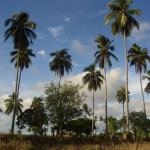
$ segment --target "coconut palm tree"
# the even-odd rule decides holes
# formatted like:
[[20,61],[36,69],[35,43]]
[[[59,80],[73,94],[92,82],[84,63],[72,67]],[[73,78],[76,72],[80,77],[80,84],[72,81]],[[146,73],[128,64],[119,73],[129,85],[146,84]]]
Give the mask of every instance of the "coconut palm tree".
[[97,47],[98,49],[96,53],[95,54],[95,62],[97,65],[98,63],[100,68],[104,69],[105,87],[105,111],[106,119],[105,117],[106,121],[106,136],[108,136],[108,124],[107,119],[108,115],[107,106],[107,65],[110,68],[112,65],[111,58],[113,58],[117,61],[118,60],[116,56],[115,56],[113,52],[114,50],[114,46],[112,46],[112,41],[109,40],[109,39],[102,35],[100,35],[96,38],[95,42],[97,43]]
[[31,57],[35,57],[35,54],[34,54],[32,49],[28,49],[24,50],[20,50],[19,54],[18,51],[19,50],[15,50],[11,52],[10,53],[12,58],[11,59],[11,63],[15,63],[15,67],[17,67],[17,64],[18,62],[19,70],[18,85],[17,92],[19,95],[19,90],[21,78],[22,72],[24,69],[25,68],[27,69],[32,64]]
[[132,0],[112,0],[108,5],[110,10],[109,14],[105,17],[105,22],[106,24],[111,23],[111,27],[113,35],[120,34],[122,35],[124,40],[125,58],[125,63],[126,81],[126,86],[125,84],[126,90],[126,100],[127,118],[127,130],[129,133],[129,114],[128,97],[128,62],[127,57],[128,53],[127,44],[127,37],[129,37],[134,28],[140,29],[139,28],[139,24],[135,18],[133,17],[135,16],[139,16],[141,13],[142,12],[138,9],[130,9],[130,5],[132,4]]
[[64,76],[65,72],[68,73],[72,70],[72,62],[71,55],[68,54],[67,49],[63,49],[52,53],[50,53],[50,56],[53,57],[52,61],[50,61],[49,66],[51,71],[54,71],[57,76],[59,76],[59,83],[58,86],[59,84],[58,92],[60,88],[61,80],[62,76]]
[[128,57],[130,64],[130,66],[134,66],[135,68],[136,73],[139,73],[140,80],[141,90],[143,102],[144,112],[146,116],[146,110],[145,103],[144,94],[142,82],[142,72],[146,72],[147,68],[147,63],[150,62],[150,55],[149,57],[148,52],[149,50],[145,48],[143,48],[141,47],[136,44],[133,44],[131,48],[130,48],[128,53]]
[[[18,50],[18,55],[20,51],[21,50],[27,49],[28,46],[33,43],[33,39],[37,38],[36,37],[36,34],[32,30],[36,28],[36,24],[33,22],[29,20],[29,15],[27,13],[23,12],[21,12],[21,13],[13,15],[13,16],[5,21],[5,27],[8,27],[4,34],[5,40],[6,42],[10,37],[13,41],[15,51],[16,50]],[[19,68],[19,64],[17,64],[16,67],[16,82],[14,94],[15,94],[14,99],[14,108],[15,108],[15,104],[18,96],[17,90],[18,86]],[[12,124],[11,129],[11,133],[14,133],[15,114],[15,109],[13,111]]]
[[[14,98],[15,94],[13,92],[13,94],[9,96],[9,98],[5,100],[5,103],[6,109],[5,113],[8,115],[12,113],[14,108]],[[22,106],[23,100],[22,99],[18,99],[16,102],[15,109],[17,117],[22,111],[23,105]]]
[[[117,101],[120,103],[122,103],[123,109],[123,120],[125,118],[124,105],[126,98],[126,92],[125,87],[122,86],[117,92],[116,97]],[[123,121],[124,131],[125,133],[125,124]]]
[[146,72],[148,73],[147,74],[143,76],[143,80],[144,79],[148,80],[147,87],[146,85],[145,91],[148,95],[150,92],[150,70]]
[[95,124],[94,117],[95,119],[94,110],[94,95],[98,88],[100,89],[102,84],[103,84],[103,81],[104,77],[101,73],[100,70],[96,70],[96,68],[95,64],[91,64],[91,65],[85,68],[84,71],[85,72],[87,73],[83,76],[82,81],[83,79],[83,84],[88,85],[88,89],[89,91],[93,91],[93,111],[92,126],[92,135],[94,135],[94,122]]

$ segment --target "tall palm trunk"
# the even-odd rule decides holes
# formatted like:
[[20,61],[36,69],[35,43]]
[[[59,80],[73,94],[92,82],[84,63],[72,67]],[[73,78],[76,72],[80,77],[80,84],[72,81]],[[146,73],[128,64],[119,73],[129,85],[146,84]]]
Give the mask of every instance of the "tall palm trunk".
[[93,112],[92,125],[92,135],[94,135],[94,125],[95,121],[93,120],[95,120],[94,115],[95,117],[94,112],[94,88],[93,91]]
[[[13,111],[12,123],[11,130],[12,135],[14,132],[15,119],[16,113],[16,103],[18,96],[17,90],[18,86],[18,82],[19,72],[19,63],[17,59],[17,63],[16,76],[16,82],[15,87],[14,98],[13,102],[14,100]],[[19,49],[18,52],[19,54]]]
[[104,64],[105,80],[105,118],[106,128],[106,132],[105,130],[106,134],[106,137],[108,137],[108,121],[107,117],[108,119],[107,105],[107,79],[106,66],[106,58]]
[[143,89],[142,80],[141,71],[140,74],[140,83],[142,96],[143,103],[143,107],[145,115],[146,118],[146,110],[145,101]]
[[20,89],[21,77],[22,73],[22,69],[20,67],[19,72],[19,78],[17,90],[18,96],[19,94]]
[[128,98],[128,60],[127,56],[128,56],[127,44],[126,39],[126,34],[124,30],[124,41],[125,55],[125,67],[126,81],[126,87],[125,85],[126,89],[126,105],[127,117],[127,121],[126,119],[127,123],[127,132],[129,132],[129,106],[128,101],[129,103]]
[[123,131],[125,134],[125,124],[124,120],[125,116],[124,103],[123,101]]

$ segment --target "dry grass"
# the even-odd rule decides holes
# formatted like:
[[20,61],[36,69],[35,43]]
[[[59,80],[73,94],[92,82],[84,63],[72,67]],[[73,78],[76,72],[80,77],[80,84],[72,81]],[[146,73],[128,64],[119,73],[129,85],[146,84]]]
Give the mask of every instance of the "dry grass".
[[68,145],[53,147],[49,148],[51,147],[44,145],[46,146],[41,145],[43,146],[34,146],[29,143],[17,143],[16,141],[12,141],[6,144],[7,143],[0,143],[0,150],[150,150],[150,143],[146,142],[139,143],[137,147],[137,143],[132,144],[130,143],[122,144],[114,145],[116,144],[105,145],[101,144],[101,145],[96,144],[98,145]]

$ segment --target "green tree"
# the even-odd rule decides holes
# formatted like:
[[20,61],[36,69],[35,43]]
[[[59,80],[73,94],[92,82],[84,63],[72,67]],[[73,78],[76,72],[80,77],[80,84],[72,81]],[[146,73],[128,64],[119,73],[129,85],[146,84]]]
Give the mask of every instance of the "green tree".
[[100,71],[98,70],[96,70],[96,68],[95,64],[91,64],[91,65],[85,68],[84,71],[85,72],[87,73],[83,76],[82,81],[83,79],[83,84],[88,85],[88,89],[89,91],[93,91],[93,110],[92,117],[93,115],[92,122],[92,133],[94,136],[94,121],[95,123],[94,118],[95,118],[94,115],[95,117],[94,112],[94,95],[98,88],[100,89],[102,84],[103,84],[103,80],[104,78]]
[[116,133],[119,128],[118,121],[117,119],[111,116],[112,117],[108,117],[108,130],[111,137],[113,137]]
[[143,76],[143,80],[144,79],[148,80],[148,82],[145,89],[145,91],[148,95],[150,92],[150,70],[146,72],[148,73],[147,74]]
[[135,18],[133,17],[136,16],[137,16],[141,14],[141,11],[138,9],[130,9],[130,5],[132,4],[132,0],[111,0],[111,1],[108,6],[109,6],[110,11],[108,15],[105,18],[105,23],[111,23],[111,27],[113,35],[120,34],[123,36],[124,40],[125,58],[125,63],[126,81],[126,86],[125,84],[126,90],[126,100],[127,118],[127,129],[129,133],[129,121],[128,117],[129,113],[128,98],[128,62],[127,57],[128,53],[127,44],[127,37],[129,37],[134,28],[140,29],[139,28],[139,24]]
[[141,133],[144,132],[146,135],[147,133],[147,129],[149,129],[150,127],[149,120],[145,118],[145,113],[143,112],[131,112],[129,116],[129,120],[131,125],[132,130],[134,134],[134,135],[136,139],[138,135],[139,136],[141,137]]
[[113,52],[114,50],[114,46],[112,46],[112,41],[109,40],[109,39],[102,35],[100,35],[96,38],[95,42],[97,43],[97,47],[98,49],[96,53],[95,54],[95,61],[96,65],[98,63],[100,68],[104,69],[104,73],[105,75],[104,74],[105,84],[105,112],[106,118],[105,116],[106,122],[106,136],[108,136],[108,126],[107,119],[108,115],[107,106],[108,101],[107,96],[107,65],[110,68],[112,65],[111,58],[113,58],[117,61],[118,60],[116,56],[115,56]]
[[[36,37],[36,34],[32,30],[36,28],[36,24],[33,22],[29,20],[29,15],[27,13],[23,12],[21,12],[21,13],[13,15],[13,16],[5,21],[5,27],[8,27],[4,34],[5,40],[5,41],[9,39],[10,37],[13,41],[14,47],[14,49],[18,51],[18,55],[20,52],[20,50],[24,50],[27,49],[28,46],[33,43],[33,39],[37,38]],[[16,69],[16,82],[14,94],[14,104],[13,115],[12,120],[11,133],[14,133],[14,129],[15,117],[15,104],[18,98],[18,92],[17,94],[18,89],[19,71],[19,65],[17,62]]]
[[135,66],[135,69],[136,73],[139,73],[140,81],[141,89],[143,104],[143,108],[145,109],[143,109],[146,116],[146,110],[145,103],[144,94],[142,82],[142,72],[146,72],[147,68],[147,63],[150,62],[150,58],[148,54],[148,49],[144,48],[141,47],[136,44],[133,44],[131,48],[130,48],[128,53],[128,57],[130,64],[130,66]]
[[16,123],[19,129],[23,129],[27,127],[29,132],[33,132],[36,135],[40,135],[42,136],[47,130],[46,126],[48,125],[48,120],[47,113],[46,113],[43,101],[43,98],[39,97],[35,97],[33,100],[33,101],[29,109],[27,109],[23,112],[17,117],[17,123]]
[[[6,111],[4,112],[8,115],[11,114],[13,112],[14,104],[14,92],[13,94],[9,96],[9,98],[5,100]],[[15,109],[17,117],[20,113],[22,113],[23,104],[22,106],[23,100],[22,99],[18,99],[16,102]]]
[[63,77],[66,71],[68,74],[72,69],[72,62],[71,55],[68,54],[67,49],[63,49],[58,51],[57,51],[50,54],[51,57],[53,57],[52,62],[51,60],[49,64],[50,70],[55,72],[58,77],[59,75],[59,86],[58,90],[59,90],[61,82],[62,75]]
[[[55,132],[56,130],[58,135],[62,134],[62,131],[64,127],[64,123],[65,124],[69,121],[76,118],[82,114],[82,109],[81,107],[85,97],[84,93],[80,92],[82,88],[80,85],[72,83],[73,82],[66,82],[60,87],[59,96],[58,94],[58,90],[59,86],[56,84],[52,83],[48,86],[47,86],[45,91],[46,97],[45,97],[47,112],[48,110],[49,120],[50,122],[53,126],[53,130],[55,127]],[[61,105],[59,105],[60,100],[61,98]]]
[[[117,101],[120,103],[122,103],[123,109],[123,117],[121,118],[126,118],[125,117],[124,104],[126,100],[126,92],[125,87],[122,86],[117,92],[116,97]],[[123,122],[123,127],[125,133],[125,122]],[[129,93],[128,91],[128,95],[129,97]],[[129,98],[128,99],[129,101]],[[125,119],[123,119],[123,120],[124,120]]]

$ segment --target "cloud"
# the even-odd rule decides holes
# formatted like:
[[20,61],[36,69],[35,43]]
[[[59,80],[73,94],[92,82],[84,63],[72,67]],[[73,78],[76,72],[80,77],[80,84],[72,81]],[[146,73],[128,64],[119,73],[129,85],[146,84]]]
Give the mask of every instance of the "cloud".
[[48,28],[48,30],[52,35],[54,38],[58,38],[60,36],[64,33],[64,27],[62,26],[53,26],[52,28],[52,26]]
[[43,57],[47,56],[46,55],[46,51],[44,50],[40,50],[36,53],[39,55]]
[[70,23],[71,19],[70,17],[65,17],[64,19],[66,23]]
[[71,46],[76,52],[81,54],[84,53],[87,49],[87,47],[78,40],[73,40],[71,44]]
[[143,21],[145,22],[142,22],[141,21],[140,26],[139,30],[135,29],[133,31],[131,37],[134,41],[137,41],[150,40],[150,22]]
[[50,32],[54,39],[60,42],[65,43],[69,41],[69,40],[66,34],[65,35],[64,27],[61,25],[57,26],[52,26],[48,27],[48,31]]

